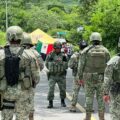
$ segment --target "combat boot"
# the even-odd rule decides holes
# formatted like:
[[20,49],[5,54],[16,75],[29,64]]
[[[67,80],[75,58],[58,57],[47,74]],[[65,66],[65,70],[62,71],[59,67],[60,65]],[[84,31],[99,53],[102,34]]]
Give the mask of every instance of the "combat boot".
[[47,108],[53,108],[53,101],[51,100],[50,99],[49,104]]
[[64,99],[61,99],[61,107],[66,107],[66,105]]
[[99,112],[99,120],[105,120],[104,117],[104,112]]
[[83,120],[91,120],[91,112],[87,112],[86,114],[86,118]]
[[30,112],[29,116],[29,120],[34,120],[34,112]]
[[76,112],[76,106],[75,105],[71,105],[70,110],[70,112]]

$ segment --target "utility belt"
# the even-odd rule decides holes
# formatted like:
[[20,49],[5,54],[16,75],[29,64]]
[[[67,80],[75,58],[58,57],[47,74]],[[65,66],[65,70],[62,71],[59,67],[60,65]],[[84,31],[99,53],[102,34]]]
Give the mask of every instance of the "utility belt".
[[110,92],[113,94],[120,94],[120,82],[114,82],[116,83],[112,83],[110,88]]
[[11,101],[4,99],[3,98],[3,102],[2,109],[14,109],[15,107],[15,101]]

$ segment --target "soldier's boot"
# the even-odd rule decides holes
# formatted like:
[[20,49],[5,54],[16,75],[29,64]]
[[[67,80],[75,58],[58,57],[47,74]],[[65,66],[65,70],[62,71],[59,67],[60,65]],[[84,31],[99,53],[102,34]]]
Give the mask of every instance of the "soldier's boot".
[[29,115],[29,120],[34,120],[34,112],[31,112]]
[[91,120],[91,112],[87,112],[86,114],[86,118],[83,120]]
[[51,100],[50,99],[49,104],[47,108],[53,108],[53,101]]
[[70,112],[76,112],[76,106],[75,105],[71,105],[70,110]]
[[65,100],[63,99],[61,99],[61,107],[66,107]]
[[99,120],[105,120],[104,117],[104,112],[99,112]]

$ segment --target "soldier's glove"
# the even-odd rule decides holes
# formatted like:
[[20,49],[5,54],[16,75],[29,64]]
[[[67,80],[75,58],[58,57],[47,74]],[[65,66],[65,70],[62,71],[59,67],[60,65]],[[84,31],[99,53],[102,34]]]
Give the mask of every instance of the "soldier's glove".
[[77,84],[84,87],[84,80],[78,80],[77,82],[79,83]]
[[104,95],[103,98],[104,102],[108,104],[110,103],[110,96],[108,95]]

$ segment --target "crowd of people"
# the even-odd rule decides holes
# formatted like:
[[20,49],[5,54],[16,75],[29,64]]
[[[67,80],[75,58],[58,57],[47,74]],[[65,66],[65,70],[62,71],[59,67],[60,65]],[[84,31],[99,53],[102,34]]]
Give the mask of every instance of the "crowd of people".
[[[54,101],[55,84],[57,83],[60,90],[61,107],[66,107],[65,99],[66,97],[66,76],[68,67],[72,69],[73,74],[74,78],[73,83],[73,91],[71,104],[70,108],[70,112],[76,112],[76,105],[80,88],[83,86],[85,90],[86,114],[85,120],[90,120],[91,118],[93,103],[94,96],[95,94],[98,104],[98,114],[100,120],[105,120],[104,113],[105,115],[105,102],[108,103],[110,102],[110,111],[112,120],[119,120],[120,114],[119,109],[120,111],[120,66],[120,55],[119,53],[114,57],[110,59],[110,54],[107,48],[102,45],[102,39],[101,34],[97,32],[93,32],[90,36],[90,45],[84,40],[80,41],[79,46],[80,51],[73,54],[65,54],[69,52],[68,51],[65,45],[60,43],[59,41],[56,41],[53,46],[55,50],[48,54],[45,61],[45,65],[48,70],[47,74],[48,80],[48,85],[49,87],[47,99],[49,103],[47,107],[49,109],[54,107],[53,101]],[[40,71],[43,69],[44,65],[43,61],[39,53],[34,49],[31,41],[31,37],[27,33],[23,32],[22,28],[18,26],[12,26],[7,29],[6,35],[6,39],[8,44],[3,47],[0,47],[0,100],[0,104],[2,120],[12,120],[14,112],[16,115],[16,120],[27,120],[29,117],[29,120],[34,120],[34,90],[39,82],[40,78]]]

